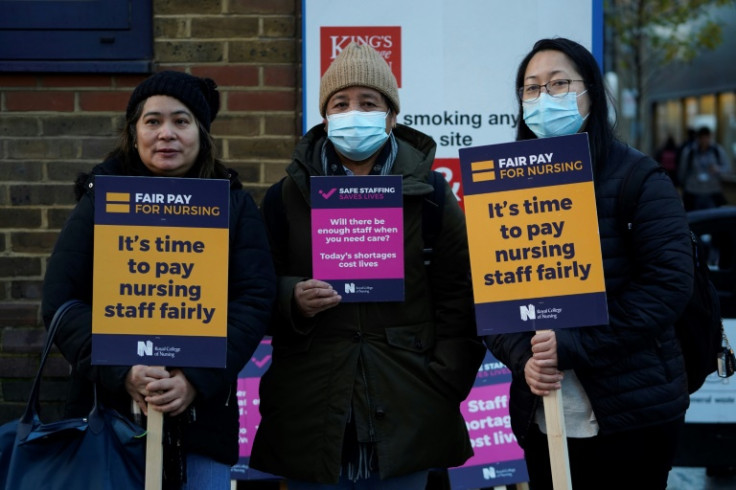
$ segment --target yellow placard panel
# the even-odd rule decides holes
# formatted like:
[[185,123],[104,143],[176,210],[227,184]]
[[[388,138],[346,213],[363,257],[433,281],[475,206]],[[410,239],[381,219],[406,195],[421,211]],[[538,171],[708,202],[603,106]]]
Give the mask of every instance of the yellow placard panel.
[[93,333],[196,336],[225,337],[227,328],[228,277],[225,272],[221,278],[212,278],[212,271],[228,271],[228,229],[97,225],[95,229]]
[[599,236],[589,232],[597,229],[597,217],[595,207],[595,196],[592,182],[579,183],[466,196],[465,201],[475,300],[479,303],[504,301],[524,298],[558,296],[605,290]]

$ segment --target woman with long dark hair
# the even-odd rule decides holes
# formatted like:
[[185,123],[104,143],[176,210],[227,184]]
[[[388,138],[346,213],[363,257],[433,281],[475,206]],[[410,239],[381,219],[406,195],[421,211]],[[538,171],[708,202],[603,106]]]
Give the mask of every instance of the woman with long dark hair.
[[511,369],[510,410],[512,427],[525,456],[532,490],[553,488],[542,396],[561,389],[572,487],[578,489],[665,488],[689,398],[682,354],[673,325],[690,297],[693,279],[691,249],[688,227],[682,202],[669,177],[658,172],[644,181],[628,238],[616,215],[618,194],[624,177],[632,166],[648,157],[615,138],[608,108],[608,100],[601,70],[591,52],[576,42],[562,38],[539,40],[519,65],[516,82],[519,117],[517,140],[562,136],[582,132],[587,133],[591,152],[609,318],[607,325],[486,336],[485,340],[492,354]]

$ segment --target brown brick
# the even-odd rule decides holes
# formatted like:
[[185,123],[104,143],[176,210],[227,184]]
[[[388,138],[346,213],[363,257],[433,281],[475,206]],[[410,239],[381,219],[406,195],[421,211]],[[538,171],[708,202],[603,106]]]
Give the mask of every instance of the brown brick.
[[127,75],[116,75],[113,80],[114,86],[120,88],[126,88],[130,89],[129,92],[133,92],[131,90],[150,75],[143,74]]
[[75,139],[55,138],[34,138],[30,139],[20,139],[8,141],[6,146],[7,150],[7,157],[10,159],[68,159],[78,157],[78,145]]
[[158,58],[170,62],[185,62],[189,63],[208,62],[219,62],[224,61],[224,42],[179,41],[175,42],[155,42],[155,51]]
[[[42,377],[39,395],[39,399],[43,402],[56,402],[65,400],[68,393],[68,370],[63,376],[56,376],[52,377],[46,376]],[[6,380],[3,383],[3,389],[4,401],[8,402],[27,403],[28,398],[32,387],[32,380],[29,379],[24,381]],[[46,418],[46,410],[44,407],[43,412],[43,416],[44,423],[54,419]]]
[[276,38],[291,37],[293,38],[295,34],[295,18],[287,16],[279,16],[277,17],[267,17],[263,19],[263,34],[267,37]]
[[63,74],[45,75],[40,78],[41,85],[45,87],[64,87],[68,88],[87,87],[98,87],[103,88],[112,86],[112,78],[110,75],[82,74],[74,73],[76,74]]
[[297,69],[293,65],[287,64],[289,65],[276,65],[266,66],[263,68],[264,74],[264,85],[268,87],[283,87],[296,88]]
[[112,126],[114,133],[117,138],[121,132],[121,130],[125,127],[126,123],[125,113],[122,111],[118,114],[113,116],[113,121]]
[[221,138],[215,138],[215,151],[216,155],[221,158],[224,153],[223,146],[223,142]]
[[169,70],[173,71],[188,72],[192,66],[190,64],[185,62],[183,63],[177,63],[166,61],[167,62],[161,61],[158,65],[156,72],[160,71]]
[[[21,327],[38,326],[38,306],[34,304],[17,302],[15,303],[6,303],[0,303],[0,327]],[[16,262],[24,261],[29,263],[32,261],[38,263],[37,259],[15,259],[0,257],[0,276],[12,277],[14,275],[25,275],[26,270],[20,270],[12,266],[11,262]],[[40,271],[28,271],[37,275]],[[24,269],[31,269],[30,266]],[[8,276],[7,272],[11,272]]]
[[0,137],[17,136],[40,136],[40,126],[38,122],[38,118],[18,115],[18,116],[7,113],[3,113],[2,117],[0,117]]
[[2,388],[3,402],[8,403],[16,402],[18,404],[26,402],[30,393],[32,386],[32,379],[18,380],[5,378],[2,383]]
[[124,112],[127,106],[128,101],[130,97],[130,92],[126,90],[124,91],[113,91],[79,92],[79,106],[82,111],[117,111]]
[[17,92],[5,92],[5,107],[10,111],[74,111],[74,92],[48,91],[19,91]]
[[57,185],[51,184],[49,185],[15,185],[10,187],[10,197],[12,205],[45,205],[64,204],[69,205],[75,203],[73,190],[68,184],[64,185]]
[[60,230],[63,226],[72,210],[70,206],[69,208],[56,208],[48,209],[47,212],[48,225],[49,229]]
[[26,182],[41,181],[43,177],[42,168],[38,163],[25,161],[4,161],[0,167],[0,181],[17,181]]
[[264,165],[264,179],[266,183],[271,184],[276,182],[286,175],[286,168],[289,162],[282,163],[274,162]]
[[15,378],[34,377],[38,370],[39,360],[37,356],[26,355],[28,356],[2,356],[2,362],[0,362],[0,378]]
[[254,139],[231,140],[229,143],[231,158],[264,159],[289,159],[294,149],[293,139],[289,138],[256,138]]
[[242,182],[259,182],[261,179],[261,163],[250,163],[234,160],[230,160],[227,164],[228,168],[233,168],[238,174]]
[[[69,390],[69,368],[67,363],[59,374],[62,376],[56,376],[51,378],[43,377],[39,393],[39,399],[42,404],[41,413],[42,420],[55,420],[49,411],[47,407],[50,402],[52,404],[59,403],[63,404],[67,398]],[[30,390],[27,395],[30,395]]]
[[227,38],[230,40],[254,37],[258,35],[259,18],[251,17],[229,16],[231,17],[208,17],[192,18],[191,23],[191,38]]
[[[265,117],[265,132],[267,135],[288,136],[292,137],[296,134],[295,129],[296,123],[294,115],[288,115],[282,116],[274,115]],[[296,138],[294,141],[296,145]]]
[[86,138],[81,141],[82,147],[81,152],[79,156],[87,163],[97,164],[103,161],[108,153],[114,148],[118,141],[118,136],[116,135],[108,138]]
[[208,66],[193,68],[191,72],[193,75],[212,78],[217,84],[221,91],[226,87],[253,87],[259,85],[258,67],[250,65],[237,65],[230,64],[223,66]]
[[4,402],[0,404],[0,424],[4,424],[12,420],[19,419],[23,414],[26,408],[26,403],[22,403],[18,402],[16,403]]
[[219,117],[212,123],[212,133],[220,139],[227,135],[241,136],[256,136],[260,134],[261,116],[243,115],[224,115]]
[[43,280],[13,280],[10,285],[11,295],[10,295],[13,300],[42,300],[42,294]]
[[[50,377],[63,378],[68,376],[69,370],[69,364],[63,356],[59,353],[58,349],[54,347],[51,354],[48,358],[42,374],[46,377]],[[40,350],[39,352],[39,361],[40,359]]]
[[244,110],[251,111],[293,111],[296,106],[296,99],[294,91],[286,89],[279,91],[259,91],[237,92],[231,92],[228,97],[228,109],[232,111],[240,111]]
[[14,252],[22,254],[39,253],[44,253],[52,248],[56,240],[56,233],[50,232],[12,232],[10,236],[11,247]]
[[[111,116],[91,115],[75,115],[68,116],[49,116],[41,119],[44,136],[71,136],[75,135],[88,136],[108,136],[117,134],[113,126],[114,120]],[[123,108],[118,110],[124,111],[124,105]]]
[[81,152],[80,157],[85,160],[90,160],[96,164],[102,162],[107,154],[113,149],[117,142],[117,136],[112,136],[107,138],[86,138],[81,141]]
[[58,182],[69,186],[70,192],[73,188],[74,182],[77,176],[81,172],[89,172],[92,168],[94,164],[89,162],[81,161],[55,161],[51,162],[46,162],[47,174],[48,182]]
[[293,63],[296,59],[296,49],[297,43],[293,40],[270,40],[266,41],[234,41],[229,43],[229,62],[281,63]]
[[190,38],[189,21],[184,18],[157,18],[154,24],[154,39],[160,39],[164,38],[173,39]]
[[293,14],[301,5],[293,0],[230,0],[230,12],[237,13],[262,14]]
[[10,208],[3,208],[0,212],[0,229],[5,228],[39,228],[42,223],[42,210],[37,208],[27,209],[16,208],[11,210]]
[[221,0],[155,0],[153,3],[153,10],[154,16],[165,15],[181,15],[185,12],[187,15],[218,14],[222,12]]
[[40,326],[35,326],[32,328],[21,328],[13,327],[5,328],[2,333],[2,353],[27,353],[32,354],[41,352],[45,340],[46,330]]
[[36,76],[23,74],[10,74],[8,73],[4,74],[0,73],[0,87],[6,88],[13,87],[34,87],[38,86],[38,79]]

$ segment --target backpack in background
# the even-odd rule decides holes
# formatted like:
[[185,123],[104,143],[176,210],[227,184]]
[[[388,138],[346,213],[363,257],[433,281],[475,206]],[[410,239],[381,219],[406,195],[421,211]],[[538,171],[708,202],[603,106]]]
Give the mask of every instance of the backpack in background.
[[[684,357],[688,383],[688,391],[691,395],[703,385],[707,376],[716,371],[724,350],[721,344],[725,336],[723,328],[718,293],[710,278],[710,273],[703,248],[696,234],[690,230],[692,248],[694,281],[692,295],[684,311],[674,325]],[[665,169],[648,157],[644,157],[635,163],[624,179],[619,195],[619,219],[625,226],[626,237],[631,232],[634,212],[638,202],[642,184],[647,177],[656,172],[666,172]]]

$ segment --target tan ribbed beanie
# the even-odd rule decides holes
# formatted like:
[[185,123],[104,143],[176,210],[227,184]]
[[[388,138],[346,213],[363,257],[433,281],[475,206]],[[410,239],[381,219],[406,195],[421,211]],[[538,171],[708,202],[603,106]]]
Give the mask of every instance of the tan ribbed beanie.
[[337,91],[353,86],[365,86],[381,92],[388,100],[393,111],[398,114],[400,109],[397,82],[387,62],[377,51],[368,45],[352,42],[335,58],[322,77],[320,84],[320,94],[319,98],[320,114],[325,117],[327,100]]

